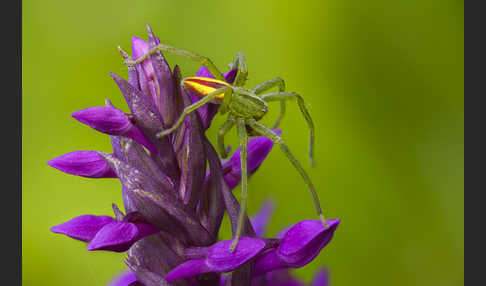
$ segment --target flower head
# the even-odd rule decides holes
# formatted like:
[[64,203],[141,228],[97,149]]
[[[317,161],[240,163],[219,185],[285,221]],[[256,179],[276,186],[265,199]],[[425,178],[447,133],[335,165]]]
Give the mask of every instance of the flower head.
[[[301,267],[313,259],[331,239],[339,221],[329,220],[330,228],[325,230],[311,220],[304,220],[291,227],[282,237],[263,238],[273,206],[267,203],[253,219],[246,217],[243,235],[234,253],[228,251],[232,240],[217,240],[223,217],[227,212],[234,233],[236,229],[240,207],[231,190],[239,184],[241,173],[239,148],[225,161],[221,161],[205,133],[218,109],[218,104],[209,103],[187,116],[178,130],[169,136],[159,138],[155,135],[162,129],[170,127],[180,115],[184,108],[200,99],[197,95],[188,93],[181,87],[181,72],[178,66],[170,68],[161,52],[154,52],[138,65],[128,67],[128,81],[113,73],[110,74],[127,102],[129,115],[120,110],[107,100],[105,106],[91,107],[72,113],[74,118],[96,130],[110,136],[113,150],[109,152],[95,151],[74,151],[48,161],[50,166],[69,174],[91,178],[117,178],[120,182],[125,214],[113,204],[114,217],[103,215],[82,215],[55,226],[50,230],[87,243],[87,250],[125,252],[128,271],[110,283],[111,286],[134,285],[154,286],[165,285],[245,285],[285,285],[278,282],[292,268]],[[248,176],[256,172],[273,147],[273,141],[263,137],[254,137],[248,143]],[[132,37],[132,57],[138,59],[160,42],[149,29],[148,42],[136,37]],[[223,75],[228,83],[234,82],[237,70],[231,69]],[[214,78],[205,67],[201,67],[195,76]],[[129,55],[121,50],[123,58],[130,59]]]

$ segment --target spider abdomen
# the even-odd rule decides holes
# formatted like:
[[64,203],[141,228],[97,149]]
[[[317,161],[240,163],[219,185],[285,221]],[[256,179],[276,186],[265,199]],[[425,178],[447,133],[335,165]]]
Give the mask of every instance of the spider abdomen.
[[[193,94],[201,98],[204,97],[220,88],[227,86],[231,86],[227,83],[216,79],[203,77],[188,77],[183,80],[183,84],[186,89]],[[219,103],[224,98],[224,94],[221,94],[216,97],[215,103]]]

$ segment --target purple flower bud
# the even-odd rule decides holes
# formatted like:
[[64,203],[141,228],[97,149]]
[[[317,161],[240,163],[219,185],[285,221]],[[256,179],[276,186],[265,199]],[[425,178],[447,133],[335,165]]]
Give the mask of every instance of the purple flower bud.
[[329,226],[326,230],[320,220],[303,220],[292,227],[286,232],[282,241],[277,250],[278,258],[283,262],[292,267],[301,267],[305,265],[315,258],[322,248],[328,244],[332,238],[335,231],[341,220],[337,219],[335,220],[326,220]]
[[79,240],[86,241],[90,241],[96,234],[99,231],[106,225],[115,221],[114,219],[108,216],[82,215],[83,216],[76,217],[68,221],[58,225],[51,227],[51,231],[56,233],[60,233]]
[[[144,237],[159,232],[158,228],[139,219],[140,215],[133,215],[129,214],[122,221],[118,221],[108,216],[83,215],[72,219],[66,222],[51,228],[52,232],[64,234],[71,237],[82,241],[89,242],[87,250],[107,250],[121,252],[128,250],[132,244]],[[132,221],[131,218],[139,218]]]
[[119,275],[110,282],[107,286],[128,286],[132,283],[136,281],[137,281],[137,279],[135,275],[132,271],[128,270]]
[[73,151],[52,159],[47,162],[48,165],[61,171],[69,174],[91,178],[115,178],[117,177],[115,173],[112,169],[106,162],[98,153],[97,151]]
[[91,251],[94,250],[105,250],[119,252],[123,252],[127,250],[137,241],[147,236],[158,232],[160,230],[152,225],[141,222],[130,223],[132,222],[122,222],[116,221],[106,225],[98,231],[88,245],[87,250]]
[[103,107],[93,107],[77,111],[72,114],[74,118],[98,131],[109,135],[124,136],[130,138],[147,147],[150,151],[155,153],[156,151],[152,145],[144,136],[138,127],[132,123],[128,116],[122,111],[116,108],[109,106],[105,106]]
[[73,113],[72,116],[79,121],[93,128],[98,131],[111,135],[121,135],[127,133],[131,129],[133,124],[130,121],[127,115],[122,111],[116,108],[112,107],[102,106],[104,107],[92,107],[80,110]]
[[[262,136],[252,138],[252,139],[248,141],[247,152],[247,168],[249,177],[256,171],[271,150],[273,146],[273,142],[269,139]],[[227,161],[223,163],[223,169],[225,170],[225,174],[224,178],[230,189],[234,189],[239,183],[241,179],[240,148],[237,148],[231,158]]]
[[170,271],[166,276],[166,280],[170,282],[181,278],[190,277],[209,272],[226,272],[231,271],[239,267],[253,258],[265,248],[265,242],[261,239],[246,237],[242,237],[239,242],[234,252],[229,252],[229,248],[233,240],[227,240],[218,242],[210,247],[207,252],[206,257],[197,259],[192,259],[185,262]]

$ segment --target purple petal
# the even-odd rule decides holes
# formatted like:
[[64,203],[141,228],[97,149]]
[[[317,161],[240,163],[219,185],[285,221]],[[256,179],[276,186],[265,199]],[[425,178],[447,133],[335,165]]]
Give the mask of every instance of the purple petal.
[[[156,104],[156,77],[150,56],[141,63],[141,68],[137,69],[141,71],[138,74],[138,75],[142,89],[148,95],[150,95],[153,103]],[[149,45],[146,41],[135,36],[132,36],[132,54],[134,61],[149,52]]]
[[[274,144],[273,144],[272,140],[262,136],[256,137],[248,141],[247,152],[247,164],[248,176],[251,176],[255,172],[271,150]],[[239,146],[235,151],[231,158],[223,164],[223,169],[231,169],[225,175],[225,179],[230,189],[234,189],[239,183],[241,179],[240,151],[240,147]]]
[[132,56],[134,60],[138,59],[149,51],[149,46],[147,42],[146,41],[135,36],[132,36]]
[[132,139],[147,147],[151,152],[155,153],[156,151],[152,144],[146,139],[138,127],[132,123],[127,115],[122,111],[114,107],[108,106],[103,107],[93,107],[81,110],[73,113],[72,116],[79,121],[89,126],[98,131],[109,135],[124,136]]
[[207,265],[214,271],[219,272],[225,272],[233,270],[237,268],[255,256],[263,250],[265,246],[265,242],[259,238],[241,237],[235,250],[232,253],[228,251],[234,239],[219,242],[213,245],[206,260]]
[[131,283],[137,281],[137,279],[135,275],[132,271],[128,270],[127,270],[113,279],[107,286],[127,286]]
[[266,228],[271,215],[273,212],[274,207],[274,203],[270,200],[266,200],[262,205],[257,213],[251,218],[251,222],[257,236],[262,238],[265,234]]
[[312,286],[328,286],[329,284],[329,278],[328,271],[326,268],[322,268],[315,274],[311,284],[309,285]]
[[68,221],[58,225],[54,226],[50,229],[52,232],[59,233],[66,235],[75,239],[81,240],[86,242],[92,240],[101,228],[102,229],[105,225],[112,223],[116,220],[108,216],[83,215],[74,218]]
[[93,107],[77,111],[72,114],[74,118],[98,131],[111,135],[122,135],[126,133],[131,129],[133,124],[130,121],[127,115],[122,111],[116,108],[112,107],[102,106],[104,107]]
[[131,223],[124,222],[120,222],[116,221],[106,225],[100,230],[90,242],[87,248],[88,251],[97,250],[108,250],[118,252],[122,252],[128,250],[133,243],[135,239],[139,233],[137,228],[135,224]]
[[137,228],[138,230],[138,236],[134,239],[137,241],[145,237],[159,232],[160,230],[159,228],[149,223],[143,222],[133,222]]
[[52,167],[68,174],[91,178],[115,178],[117,177],[115,173],[112,169],[98,153],[97,151],[73,151],[52,159],[47,162],[48,165]]
[[210,247],[208,255],[205,259],[192,259],[185,262],[175,268],[166,275],[166,280],[170,282],[181,278],[190,277],[209,272],[224,272],[231,271],[239,267],[254,257],[264,249],[265,245],[264,241],[256,238],[242,237],[239,242],[234,252],[229,252],[229,248],[233,240],[220,241]]
[[172,270],[166,275],[165,279],[170,282],[183,278],[192,277],[200,274],[207,273],[212,271],[206,264],[204,259],[193,259],[195,260],[190,260],[181,264]]
[[227,72],[222,74],[228,83],[233,83],[236,77],[238,70],[236,69],[232,69]]
[[267,286],[305,286],[305,284],[301,281],[293,276],[291,274],[288,270],[277,270],[279,271],[274,271],[267,274],[266,276]]
[[277,249],[277,254],[280,260],[292,267],[301,267],[305,265],[315,258],[318,255],[322,248],[328,244],[332,238],[335,230],[339,224],[340,220],[326,220],[329,226],[328,229],[324,229],[322,222],[318,220],[304,220],[291,227],[286,233],[281,243]]
[[254,275],[255,277],[266,273],[269,272],[280,269],[288,268],[288,265],[284,263],[278,258],[276,249],[270,249],[258,257],[255,261]]

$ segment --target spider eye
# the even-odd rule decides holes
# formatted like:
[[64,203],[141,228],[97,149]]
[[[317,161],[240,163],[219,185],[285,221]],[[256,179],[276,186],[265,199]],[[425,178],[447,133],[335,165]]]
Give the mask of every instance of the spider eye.
[[[185,79],[184,79],[183,83],[185,88],[195,95],[202,98],[222,87],[227,86],[231,86],[227,83],[219,80],[203,77],[190,77]],[[222,95],[217,96],[218,99],[223,99],[224,94],[220,94]]]

